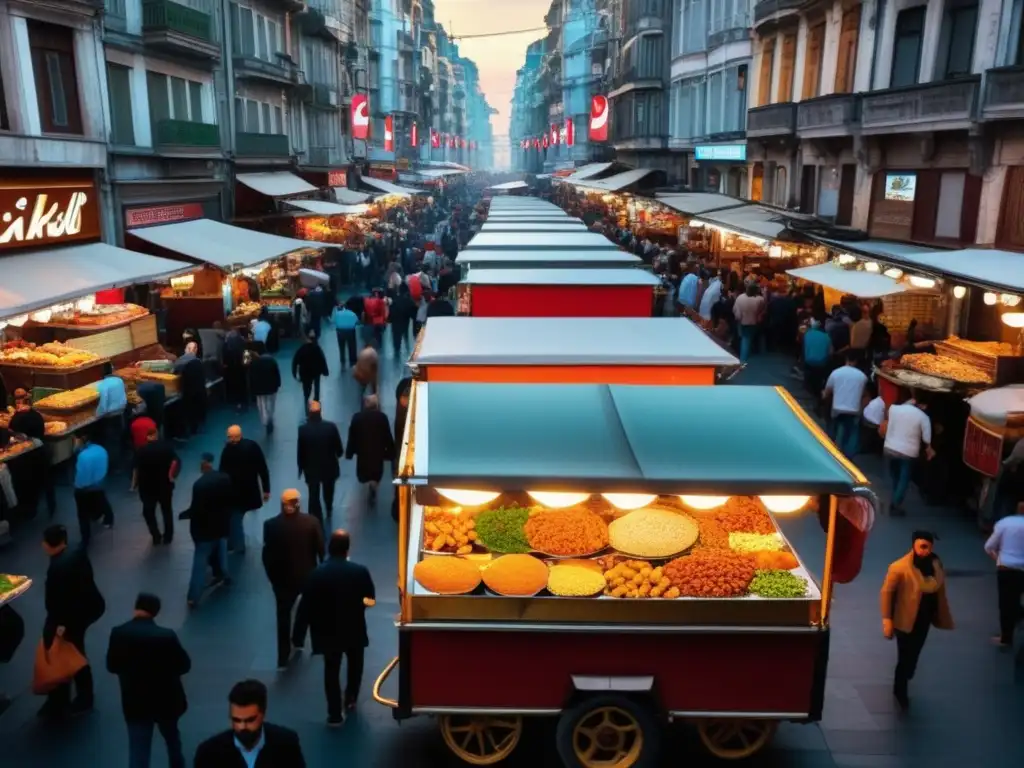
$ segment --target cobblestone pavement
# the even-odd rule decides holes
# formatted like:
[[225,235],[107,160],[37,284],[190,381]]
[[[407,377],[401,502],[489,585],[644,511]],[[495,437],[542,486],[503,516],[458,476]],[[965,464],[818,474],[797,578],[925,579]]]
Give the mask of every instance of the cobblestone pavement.
[[[96,667],[97,711],[63,724],[43,724],[33,716],[40,702],[29,691],[34,640],[43,618],[42,587],[46,561],[36,542],[46,521],[40,518],[16,530],[15,543],[0,552],[0,570],[30,574],[38,585],[16,603],[30,630],[13,663],[0,667],[0,687],[15,699],[0,721],[5,766],[63,768],[123,766],[127,761],[127,739],[120,713],[116,681],[102,669],[109,627],[128,619],[136,592],[151,589],[165,599],[161,622],[177,629],[194,662],[185,684],[191,705],[181,724],[188,755],[202,739],[227,725],[225,697],[230,684],[244,677],[258,677],[271,687],[270,719],[299,730],[310,767],[346,764],[363,768],[447,766],[451,762],[429,718],[398,724],[368,696],[372,679],[395,653],[395,527],[389,515],[390,489],[369,509],[350,462],[344,464],[333,523],[353,531],[353,558],[370,566],[378,586],[378,606],[369,613],[371,642],[359,712],[339,730],[325,729],[320,660],[304,655],[286,673],[275,672],[273,599],[259,561],[261,521],[276,512],[276,501],[246,518],[248,553],[231,561],[235,584],[208,595],[197,611],[187,612],[184,599],[193,546],[183,526],[171,547],[154,551],[124,474],[110,478],[108,488],[118,516],[115,529],[96,534],[90,552],[109,610],[86,640]],[[996,626],[994,571],[981,549],[982,537],[963,510],[926,508],[914,496],[907,519],[880,519],[868,545],[864,570],[857,582],[837,588],[825,720],[818,726],[783,725],[772,747],[749,764],[791,768],[929,766],[1015,766],[1024,752],[1024,694],[1014,683],[1010,657],[988,645]],[[881,638],[876,595],[886,565],[908,549],[910,531],[917,526],[931,527],[942,536],[938,550],[951,573],[949,589],[957,630],[932,633],[912,689],[914,708],[906,717],[895,713],[889,692],[895,647]],[[185,508],[202,450],[218,450],[226,427],[236,421],[266,449],[275,492],[298,484],[294,455],[301,396],[297,383],[288,380],[279,398],[277,433],[264,438],[254,408],[239,417],[222,407],[214,409],[204,434],[180,449],[185,468],[175,496],[176,509]],[[334,336],[326,334],[323,343],[333,373],[321,394],[326,416],[345,428],[360,396],[347,371],[339,374]],[[510,765],[554,766],[551,726],[542,722],[531,728]],[[785,359],[759,356],[733,384],[790,384]],[[787,530],[810,564],[823,562],[823,536],[812,518],[788,521]],[[665,766],[705,765],[688,732],[674,730]],[[389,358],[382,361],[383,407],[391,417],[401,364]],[[60,487],[58,519],[75,532],[73,504],[68,487]],[[871,476],[879,478],[878,463],[869,457],[860,463]],[[166,765],[159,739],[154,740],[154,766]],[[764,659],[764,684],[772,685],[772,659]],[[290,361],[290,347],[278,354],[285,375]]]

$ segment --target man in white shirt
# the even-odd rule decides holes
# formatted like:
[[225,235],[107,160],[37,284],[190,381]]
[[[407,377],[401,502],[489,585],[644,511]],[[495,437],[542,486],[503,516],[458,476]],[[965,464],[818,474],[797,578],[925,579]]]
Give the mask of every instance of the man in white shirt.
[[832,372],[827,380],[822,398],[831,398],[832,436],[835,443],[846,456],[852,459],[859,449],[860,425],[859,421],[867,377],[858,367],[860,356],[856,351],[850,350],[846,356],[846,364]]
[[998,605],[1000,624],[1000,635],[992,640],[1001,647],[1012,647],[1015,627],[1022,617],[1021,598],[1024,593],[1024,502],[1017,503],[1016,514],[1006,517],[996,523],[992,534],[985,545],[985,552],[997,562]]
[[886,417],[887,405],[879,393],[877,387],[870,379],[865,389],[865,398],[870,400],[862,411],[861,422],[861,451],[876,454],[881,452],[882,438],[879,433],[879,429]]
[[911,399],[902,404],[890,406],[886,425],[885,440],[883,449],[889,460],[890,475],[893,486],[890,514],[894,516],[902,516],[904,512],[902,505],[910,483],[913,463],[919,457],[921,443],[925,445],[926,458],[930,461],[936,454],[931,446],[932,431],[930,421],[925,411],[926,405],[919,403],[913,395]]

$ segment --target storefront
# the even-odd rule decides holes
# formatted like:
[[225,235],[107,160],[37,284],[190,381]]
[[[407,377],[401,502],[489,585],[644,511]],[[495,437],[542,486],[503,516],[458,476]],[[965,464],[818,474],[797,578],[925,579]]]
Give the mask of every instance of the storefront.
[[691,171],[691,188],[707,192],[718,192],[736,197],[745,196],[747,192],[747,147],[745,143],[698,145],[694,148],[694,160],[695,166]]

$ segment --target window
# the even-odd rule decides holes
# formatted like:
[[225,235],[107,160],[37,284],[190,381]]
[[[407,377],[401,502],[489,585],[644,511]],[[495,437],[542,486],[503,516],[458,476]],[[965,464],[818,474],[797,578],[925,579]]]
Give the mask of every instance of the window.
[[976,0],[947,0],[941,30],[935,71],[936,79],[948,79],[970,75],[973,68],[974,43],[977,31],[978,7]]
[[861,6],[857,5],[844,13],[842,18],[834,89],[835,93],[852,93],[854,89],[854,82],[861,11]]
[[69,28],[30,20],[28,24],[29,38],[42,130],[46,132],[83,135],[83,131],[74,58],[74,44],[73,31]]
[[130,82],[131,70],[127,67],[107,62],[107,72],[109,107],[111,118],[111,143],[115,145],[128,146],[135,146]]
[[735,132],[745,130],[746,106],[747,102],[745,89],[739,75],[739,67],[731,67],[725,71],[722,128],[724,132]]
[[947,172],[941,174],[935,230],[935,237],[956,240],[960,240],[962,207],[966,180],[966,173],[960,172]]
[[235,55],[252,57],[277,64],[276,54],[283,49],[281,37],[282,24],[280,20],[263,14],[247,7],[232,2],[230,12],[233,37],[233,51]]
[[745,28],[748,24],[747,0],[712,0],[711,6],[712,10],[708,28],[708,33],[714,33],[726,30]]
[[279,106],[240,97],[235,97],[235,108],[236,130],[241,133],[286,134],[283,118],[283,109]]
[[638,59],[637,78],[642,79],[661,79],[664,68],[662,64],[663,37],[660,33],[656,35],[644,35],[638,39],[634,50],[638,52]]
[[160,121],[169,119],[194,122],[204,122],[202,105],[203,99],[203,84],[178,77],[147,71],[147,86],[151,120],[154,124]]
[[801,98],[808,99],[819,95],[820,91],[821,68],[823,59],[825,31],[825,23],[823,22],[808,30],[805,58],[803,84]]
[[780,69],[780,78],[777,102],[782,103],[791,102],[793,98],[793,82],[797,37],[795,31],[784,35],[782,43]]
[[199,122],[203,121],[202,95],[202,84],[195,82],[189,81],[188,85],[190,108],[190,113],[194,122]]
[[707,134],[715,134],[723,131],[722,119],[723,89],[724,72],[718,71],[708,76],[707,119]]
[[763,40],[760,65],[758,99],[758,106],[763,106],[771,103],[775,41],[774,36]]
[[902,10],[897,16],[894,40],[894,48],[890,87],[898,87],[917,84],[919,76],[926,6],[919,6]]
[[706,11],[708,2],[714,0],[680,0],[682,5],[681,14],[680,48],[679,53],[686,54],[705,50],[707,36]]

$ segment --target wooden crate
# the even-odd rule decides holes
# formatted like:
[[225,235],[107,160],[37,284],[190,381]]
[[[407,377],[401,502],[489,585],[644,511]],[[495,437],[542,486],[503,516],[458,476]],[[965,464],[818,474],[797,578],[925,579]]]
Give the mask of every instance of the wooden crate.
[[131,351],[133,348],[131,328],[127,325],[115,329],[76,338],[68,339],[67,344],[75,348],[91,352],[105,358],[110,358]]
[[157,321],[155,315],[148,315],[132,321],[130,328],[133,349],[137,349],[153,345],[158,343],[158,334]]

